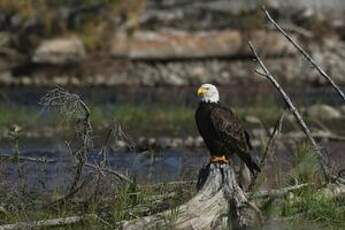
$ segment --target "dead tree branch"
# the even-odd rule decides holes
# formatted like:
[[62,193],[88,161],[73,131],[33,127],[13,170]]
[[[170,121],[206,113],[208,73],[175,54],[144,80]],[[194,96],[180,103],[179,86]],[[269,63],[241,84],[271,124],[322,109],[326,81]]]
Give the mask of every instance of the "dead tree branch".
[[313,147],[314,151],[317,155],[321,168],[322,172],[324,176],[327,181],[337,178],[336,176],[332,175],[330,171],[330,167],[328,166],[328,162],[325,157],[321,150],[321,148],[315,140],[311,132],[297,109],[285,91],[280,85],[276,79],[274,78],[258,55],[256,51],[251,42],[249,42],[250,49],[251,49],[263,72],[262,72],[258,70],[255,71],[261,74],[259,75],[265,75],[266,78],[271,81],[271,82],[281,95],[284,101],[296,119],[300,127],[307,137],[309,141]]
[[[282,125],[285,115],[284,111],[283,113],[279,119],[276,123],[268,141],[266,145],[264,153],[259,163],[259,167],[263,172],[263,170],[265,166],[267,155],[272,151],[272,147],[274,143],[275,139],[275,138],[281,131]],[[248,191],[251,191],[255,185],[259,173],[254,174],[254,175],[250,185],[249,184]]]
[[93,218],[98,218],[97,215],[93,214],[87,214],[89,215],[79,216],[74,216],[62,218],[44,220],[28,222],[21,222],[13,224],[1,225],[0,226],[0,230],[5,230],[26,229],[38,229],[50,227],[55,227],[74,224]]
[[7,160],[12,160],[27,161],[41,163],[55,163],[56,161],[57,160],[50,159],[38,158],[30,157],[18,156],[18,159],[14,159],[16,158],[16,156],[5,154],[0,154],[0,159],[3,158]]
[[337,92],[340,97],[345,101],[345,95],[343,91],[340,88],[333,80],[320,66],[295,40],[282,28],[280,26],[271,16],[265,7],[263,5],[262,9],[265,14],[267,18],[282,35],[299,51],[307,60],[309,62],[316,68],[321,75],[322,76],[328,81]]

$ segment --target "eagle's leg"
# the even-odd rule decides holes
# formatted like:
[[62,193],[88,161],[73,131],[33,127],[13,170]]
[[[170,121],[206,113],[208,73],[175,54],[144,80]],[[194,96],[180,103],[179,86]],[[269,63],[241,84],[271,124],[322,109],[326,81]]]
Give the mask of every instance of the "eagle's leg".
[[211,163],[220,163],[229,164],[229,159],[224,155],[219,156],[213,155],[211,155],[210,162]]

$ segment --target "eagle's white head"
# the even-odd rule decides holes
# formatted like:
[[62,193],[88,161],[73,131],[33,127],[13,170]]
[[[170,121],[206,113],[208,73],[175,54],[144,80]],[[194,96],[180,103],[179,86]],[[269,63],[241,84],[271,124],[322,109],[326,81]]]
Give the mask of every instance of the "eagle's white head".
[[214,85],[210,84],[203,84],[197,91],[197,95],[200,97],[202,102],[213,103],[218,103],[219,101],[219,94],[218,90]]

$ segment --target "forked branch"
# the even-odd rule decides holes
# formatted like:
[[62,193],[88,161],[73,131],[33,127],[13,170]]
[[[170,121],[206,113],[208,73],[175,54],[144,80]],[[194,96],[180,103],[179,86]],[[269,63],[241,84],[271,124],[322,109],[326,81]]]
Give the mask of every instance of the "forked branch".
[[256,72],[270,80],[273,85],[278,91],[281,94],[282,98],[296,119],[300,127],[305,134],[309,141],[313,147],[315,153],[316,153],[319,160],[323,175],[327,181],[335,179],[339,181],[339,178],[331,174],[327,161],[319,145],[315,140],[310,130],[303,119],[299,112],[285,91],[280,85],[277,80],[273,77],[257,53],[251,42],[249,42],[250,49],[251,49],[262,70],[263,71],[256,70]]

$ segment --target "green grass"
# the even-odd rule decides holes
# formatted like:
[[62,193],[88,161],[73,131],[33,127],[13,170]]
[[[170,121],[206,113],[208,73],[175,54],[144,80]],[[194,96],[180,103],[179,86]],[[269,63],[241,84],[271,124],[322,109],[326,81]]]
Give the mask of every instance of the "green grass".
[[[6,107],[4,106],[0,106],[0,127],[16,124],[24,126],[31,125],[35,124],[39,120],[41,120],[39,114],[39,110],[31,107],[17,106],[10,106]],[[50,120],[49,123],[54,121]],[[53,118],[52,116],[49,117]]]
[[332,197],[328,196],[314,188],[309,188],[293,195],[286,199],[283,203],[281,211],[281,215],[286,217],[290,216],[294,216],[298,215],[299,217],[291,221],[294,223],[298,225],[302,221],[308,221],[312,223],[316,223],[326,229],[345,229],[345,201]]
[[[156,186],[139,186],[136,184],[132,184],[119,187],[107,195],[102,195],[96,199],[92,199],[78,194],[75,198],[84,200],[81,202],[70,201],[54,208],[42,208],[36,207],[32,204],[42,203],[44,204],[49,203],[47,198],[34,193],[27,194],[22,197],[17,193],[13,194],[0,190],[0,197],[2,201],[2,205],[7,211],[3,213],[0,211],[0,225],[4,224],[61,218],[72,216],[90,214],[95,214],[103,220],[92,218],[80,223],[73,225],[69,225],[58,228],[59,229],[86,229],[117,229],[121,221],[133,219],[141,216],[153,214],[167,209],[171,209],[171,215],[166,216],[167,222],[172,221],[177,214],[177,206],[189,199],[194,192],[194,188],[190,186],[179,186],[163,184]],[[155,198],[173,192],[176,194],[172,197],[160,199]],[[95,188],[85,188],[86,190],[90,189],[92,190]],[[103,188],[108,190],[111,188]]]
[[310,145],[305,143],[301,143],[303,144],[298,145],[296,150],[294,153],[294,157],[292,160],[292,169],[289,174],[291,183],[299,183],[297,184],[306,183],[318,183],[321,176],[319,162],[315,153]]
[[[42,204],[46,204],[63,195],[61,190],[49,195],[38,192],[18,189],[14,192],[9,192],[9,188],[0,186],[0,207],[5,208],[5,212],[0,211],[0,225],[4,224],[42,220],[89,214],[95,214],[103,220],[91,218],[84,222],[73,225],[64,226],[57,229],[116,229],[122,221],[128,220],[160,212],[164,210],[171,210],[163,218],[165,222],[164,229],[170,229],[179,214],[179,206],[191,198],[195,191],[194,185],[172,185],[162,184],[157,186],[143,185],[139,186],[134,179],[134,183],[122,186],[114,186],[104,179],[105,183],[101,179],[100,183],[91,183],[69,201],[56,207],[42,208]],[[290,193],[283,199],[278,202],[269,201],[261,207],[267,216],[273,215],[279,217],[291,217],[291,229],[312,224],[327,229],[345,229],[345,199],[329,196],[321,190],[317,172],[318,168],[312,151],[309,145],[301,144],[296,150],[292,164],[293,169],[286,173],[289,182],[306,183],[316,184],[294,193]],[[96,184],[100,184],[98,196],[88,193],[94,194]],[[156,198],[170,193],[174,195],[167,198]],[[4,176],[0,171],[0,183]],[[113,110],[108,113],[113,114]]]
[[[121,104],[119,105],[102,105],[104,106],[91,105],[91,119],[94,126],[102,128],[115,122],[119,123],[133,136],[139,136],[143,135],[152,136],[180,136],[197,135],[196,125],[194,119],[195,108],[184,106],[178,106],[155,104],[150,105],[142,104],[137,105],[131,104]],[[58,117],[54,110],[42,113],[40,107],[12,106],[0,106],[0,128],[8,127],[14,124],[30,129],[39,129],[45,126],[52,126],[50,127],[62,126],[68,128],[61,117]],[[274,122],[278,117],[280,113],[278,107],[266,107],[255,106],[251,107],[233,108],[242,120],[247,115],[253,115],[269,124]],[[38,121],[40,125],[37,127]]]
[[284,176],[280,182],[279,188],[298,184],[309,183],[313,185],[304,188],[304,189],[288,194],[281,200],[273,200],[269,199],[264,202],[261,207],[263,212],[266,216],[272,216],[276,218],[287,218],[289,227],[283,229],[314,229],[315,227],[318,229],[345,229],[345,198],[338,198],[325,191],[333,188],[331,187],[326,187],[326,185],[321,183],[321,175],[318,160],[310,145],[304,143],[300,143],[294,153],[291,164],[291,170],[287,172],[284,172]]

